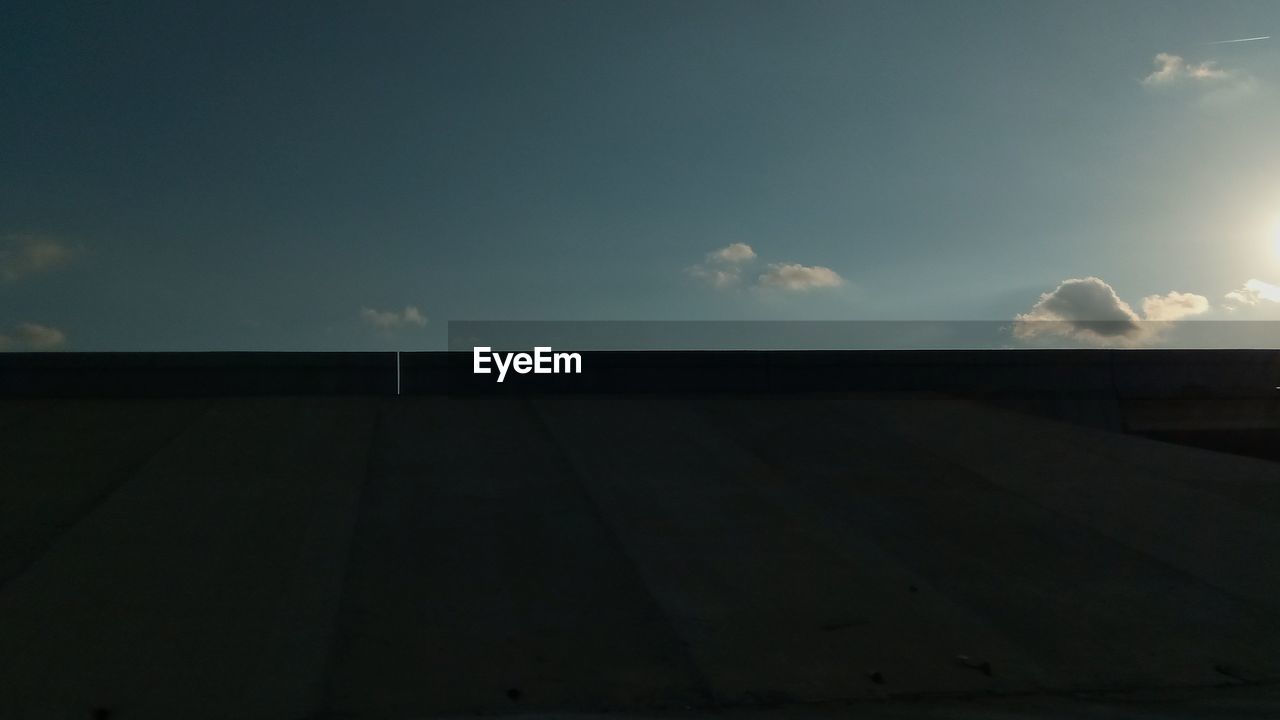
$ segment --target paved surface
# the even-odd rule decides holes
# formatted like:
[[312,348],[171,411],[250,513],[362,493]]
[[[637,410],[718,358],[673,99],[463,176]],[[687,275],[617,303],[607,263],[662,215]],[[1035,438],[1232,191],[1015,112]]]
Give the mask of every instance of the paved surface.
[[411,718],[486,715],[688,717],[711,711],[735,717],[1277,717],[1280,698],[1269,686],[1280,670],[1280,464],[1053,422],[927,394],[770,395],[766,396],[348,397],[0,400],[0,718],[90,718],[98,708],[113,718]]

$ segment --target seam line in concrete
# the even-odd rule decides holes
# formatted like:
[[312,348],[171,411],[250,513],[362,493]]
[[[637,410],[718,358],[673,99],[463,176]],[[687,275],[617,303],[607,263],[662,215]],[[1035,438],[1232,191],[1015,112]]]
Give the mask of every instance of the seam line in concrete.
[[122,474],[120,479],[102,490],[87,501],[75,517],[51,537],[43,546],[36,550],[16,569],[6,577],[0,578],[0,592],[4,591],[14,582],[42,560],[71,532],[105,504],[122,488],[137,479],[144,469],[158,456],[189,431],[197,422],[208,414],[211,406],[211,400],[205,400],[201,409],[148,452],[131,468]]
[[361,536],[362,522],[369,489],[375,474],[374,465],[384,424],[384,408],[381,402],[376,402],[366,453],[364,475],[360,482],[353,508],[352,528],[348,542],[346,558],[344,562],[338,600],[334,614],[330,621],[331,637],[321,675],[319,679],[315,712],[306,717],[322,718],[337,717],[333,712],[335,674],[339,658],[346,644],[342,630],[342,624],[353,602],[349,585],[351,577],[351,563],[357,543]]
[[708,677],[690,651],[687,641],[671,618],[667,610],[652,592],[636,560],[631,554],[617,531],[588,488],[582,473],[573,462],[567,449],[530,398],[525,397],[521,403],[536,429],[554,451],[555,459],[563,468],[565,473],[592,513],[608,534],[620,557],[624,559],[630,571],[640,583],[648,600],[658,612],[673,638],[679,641],[679,652],[693,676],[694,688],[703,698],[708,707],[718,707],[719,700]]

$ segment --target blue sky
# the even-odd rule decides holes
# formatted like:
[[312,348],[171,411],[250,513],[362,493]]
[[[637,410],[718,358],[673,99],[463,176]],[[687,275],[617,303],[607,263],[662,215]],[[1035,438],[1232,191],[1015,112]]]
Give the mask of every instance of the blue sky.
[[1280,34],[1280,6],[1273,2],[754,2],[58,3],[6,3],[0,46],[0,350],[438,349],[448,320],[979,319],[1279,319],[1280,296],[1280,40],[1210,45],[1213,41]]

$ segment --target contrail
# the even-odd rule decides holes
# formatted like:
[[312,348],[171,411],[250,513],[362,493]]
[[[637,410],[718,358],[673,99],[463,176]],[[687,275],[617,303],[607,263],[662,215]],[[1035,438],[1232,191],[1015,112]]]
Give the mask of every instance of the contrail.
[[1204,43],[1207,45],[1213,45],[1224,44],[1239,43],[1263,40],[1271,39],[1271,36],[1261,36],[1257,37],[1227,40]]

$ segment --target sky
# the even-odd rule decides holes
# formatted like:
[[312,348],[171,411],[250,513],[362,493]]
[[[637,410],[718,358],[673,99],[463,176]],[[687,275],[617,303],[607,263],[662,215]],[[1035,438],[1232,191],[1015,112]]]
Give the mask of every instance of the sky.
[[[1152,339],[1140,321],[1280,319],[1280,39],[1219,42],[1280,34],[1280,4],[1273,2],[1036,1],[890,2],[307,2],[99,3],[20,0],[6,3],[0,23],[0,350],[411,350],[443,348],[449,320],[1004,320],[1026,323],[1028,341],[1042,328],[1097,344],[1143,345]],[[1096,319],[1134,324],[1134,331],[1096,332]]]

